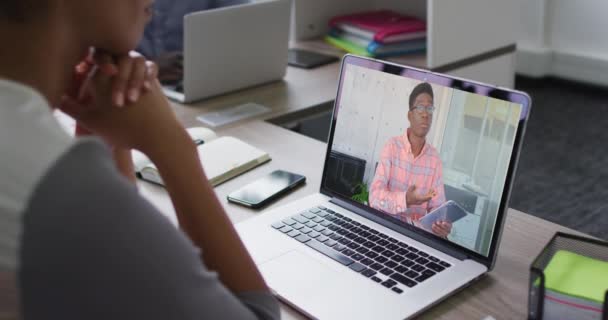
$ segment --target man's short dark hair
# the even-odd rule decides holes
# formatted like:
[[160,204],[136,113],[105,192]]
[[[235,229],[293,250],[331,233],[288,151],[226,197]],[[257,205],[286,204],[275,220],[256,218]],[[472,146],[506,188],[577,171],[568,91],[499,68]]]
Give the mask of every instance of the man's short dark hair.
[[424,93],[428,94],[434,99],[433,89],[429,83],[424,82],[419,84],[412,90],[412,91],[409,98],[409,106],[410,110],[414,107],[414,103],[416,99],[419,95]]

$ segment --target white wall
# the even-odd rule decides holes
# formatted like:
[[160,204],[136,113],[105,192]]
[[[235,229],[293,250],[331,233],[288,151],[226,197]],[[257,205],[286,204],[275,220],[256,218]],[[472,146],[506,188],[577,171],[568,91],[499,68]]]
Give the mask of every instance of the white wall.
[[520,8],[520,20],[518,24],[518,30],[519,34],[518,45],[527,47],[531,47],[535,46],[540,47],[545,46],[545,33],[546,25],[545,20],[546,9],[545,11],[546,0],[520,0],[521,3]]
[[460,0],[456,1],[444,0],[428,0],[429,8],[429,16],[428,25],[430,34],[428,48],[428,66],[432,68],[438,67],[506,46],[512,45],[516,37],[516,30],[514,22],[517,16],[517,7],[512,0]]
[[606,32],[608,28],[608,20],[605,15],[608,11],[608,1],[602,0],[519,0],[521,4],[517,64],[517,73],[537,77],[553,75],[565,78],[604,85],[608,85],[608,36]]
[[580,0],[576,1],[566,0],[552,0],[549,9],[552,11],[550,23],[551,33],[549,39],[552,47],[559,51],[586,53],[593,55],[601,55],[608,56],[608,20],[606,16],[608,12],[608,2],[605,0]]

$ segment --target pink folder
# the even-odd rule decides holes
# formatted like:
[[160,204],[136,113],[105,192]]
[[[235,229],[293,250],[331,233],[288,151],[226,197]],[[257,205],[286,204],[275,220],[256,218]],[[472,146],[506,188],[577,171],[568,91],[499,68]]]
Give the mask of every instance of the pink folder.
[[426,22],[417,18],[403,15],[389,10],[379,10],[335,17],[330,20],[330,26],[340,28],[348,32],[354,32],[361,36],[372,39],[375,41],[385,43],[398,41],[402,36],[412,33],[418,33],[426,31]]

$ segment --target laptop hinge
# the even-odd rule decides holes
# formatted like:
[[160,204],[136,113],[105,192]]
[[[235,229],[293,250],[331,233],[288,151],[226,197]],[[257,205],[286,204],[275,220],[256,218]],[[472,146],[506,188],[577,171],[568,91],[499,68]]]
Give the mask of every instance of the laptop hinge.
[[385,219],[347,202],[338,198],[333,197],[330,201],[332,203],[357,214],[397,232],[446,254],[462,261],[468,258],[468,255],[440,243],[424,235],[425,231],[420,230],[419,233]]

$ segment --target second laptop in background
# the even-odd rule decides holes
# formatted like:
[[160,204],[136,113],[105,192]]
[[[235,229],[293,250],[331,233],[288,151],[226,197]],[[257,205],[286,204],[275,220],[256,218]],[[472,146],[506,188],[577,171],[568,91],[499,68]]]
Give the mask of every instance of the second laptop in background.
[[184,16],[184,42],[183,81],[175,85],[163,87],[168,97],[179,102],[186,103],[273,81],[282,79],[286,72],[290,21],[292,0],[266,0],[240,5],[197,12]]

